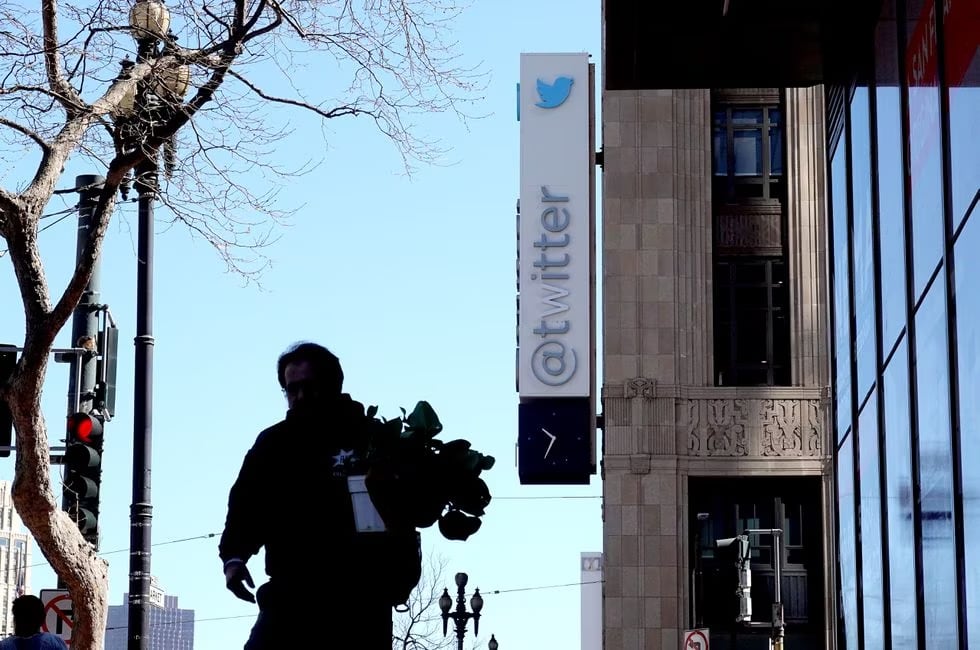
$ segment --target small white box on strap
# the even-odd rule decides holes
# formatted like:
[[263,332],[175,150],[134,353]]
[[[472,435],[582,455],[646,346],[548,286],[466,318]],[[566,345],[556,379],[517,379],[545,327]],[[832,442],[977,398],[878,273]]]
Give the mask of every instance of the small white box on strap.
[[365,475],[350,475],[348,479],[348,489],[350,493],[353,507],[356,531],[361,533],[374,532],[384,532],[386,528],[384,522],[373,503],[366,486]]

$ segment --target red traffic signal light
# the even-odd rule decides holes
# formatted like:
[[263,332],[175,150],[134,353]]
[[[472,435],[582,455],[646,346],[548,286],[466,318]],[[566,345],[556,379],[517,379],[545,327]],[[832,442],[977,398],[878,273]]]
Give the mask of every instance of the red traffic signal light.
[[75,442],[80,442],[89,445],[93,445],[97,446],[101,444],[103,434],[102,423],[100,419],[87,413],[78,412],[68,416],[68,444]]
[[103,425],[101,417],[82,412],[76,412],[67,417],[67,445],[64,462],[65,468],[63,499],[63,509],[72,516],[86,540],[98,548],[98,521],[100,501]]

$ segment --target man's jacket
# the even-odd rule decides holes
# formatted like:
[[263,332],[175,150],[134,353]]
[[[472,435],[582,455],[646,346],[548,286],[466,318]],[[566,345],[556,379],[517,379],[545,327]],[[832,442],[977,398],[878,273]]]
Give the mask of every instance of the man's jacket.
[[[404,572],[400,565],[415,562],[418,553],[416,532],[395,539],[384,533],[356,533],[351,499],[347,484],[348,475],[366,473],[365,456],[368,446],[371,421],[361,404],[344,393],[315,414],[301,416],[290,410],[286,419],[262,431],[246,455],[239,474],[230,491],[226,523],[218,548],[222,562],[235,557],[247,561],[264,546],[266,574],[278,582],[300,585],[329,580],[345,587],[392,581],[392,569]],[[400,602],[403,586],[391,600]]]

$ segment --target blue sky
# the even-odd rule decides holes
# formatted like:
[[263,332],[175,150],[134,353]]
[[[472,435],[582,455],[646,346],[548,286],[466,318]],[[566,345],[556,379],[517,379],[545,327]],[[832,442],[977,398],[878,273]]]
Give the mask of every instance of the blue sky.
[[[579,553],[601,550],[601,507],[598,476],[589,487],[529,487],[518,484],[515,460],[517,397],[514,387],[515,204],[518,193],[518,133],[514,97],[520,52],[590,52],[600,71],[600,2],[478,0],[463,14],[454,31],[465,61],[482,64],[490,79],[485,98],[474,110],[487,116],[463,125],[448,114],[421,120],[424,135],[436,135],[452,146],[451,165],[420,168],[411,179],[404,176],[394,147],[367,122],[348,119],[322,126],[300,113],[285,114],[296,133],[278,146],[276,161],[324,160],[317,169],[285,186],[278,205],[300,209],[267,253],[273,261],[260,289],[229,273],[209,246],[180,227],[157,227],[155,267],[155,356],[152,477],[154,572],[167,593],[196,613],[196,647],[205,650],[241,647],[253,622],[255,606],[236,600],[224,587],[216,546],[224,517],[227,492],[257,432],[280,418],[286,408],[274,376],[276,356],[297,339],[320,341],[338,354],[345,368],[347,392],[391,417],[422,399],[430,401],[444,423],[443,438],[465,437],[498,462],[485,476],[494,496],[480,531],[466,542],[448,542],[433,528],[423,530],[424,550],[445,560],[444,586],[453,587],[452,574],[464,570],[486,598],[479,639],[483,646],[493,632],[502,648],[579,648]],[[102,293],[121,329],[117,416],[105,429],[101,549],[110,563],[110,604],[120,605],[128,585],[129,508],[132,498],[132,341],[135,325],[135,203],[121,207],[110,226],[103,257]],[[74,257],[74,216],[40,235],[52,287],[60,292]],[[0,342],[19,343],[24,339],[20,303],[8,257],[0,259]],[[63,367],[51,364],[43,402],[53,445],[60,444],[68,378]],[[330,635],[315,620],[325,585],[312,582],[298,600],[316,602],[308,619],[311,636]],[[54,574],[45,564],[35,565],[31,590],[55,587]],[[317,449],[298,456],[296,471],[317,471]],[[103,171],[69,166],[59,188],[71,187],[75,175]],[[76,199],[55,197],[46,212],[58,212]],[[12,479],[13,458],[0,461],[0,478]],[[323,549],[310,563],[343,562]],[[296,85],[316,83],[316,71],[306,70]],[[261,556],[249,563],[254,576],[262,577]],[[21,178],[15,173],[0,180],[9,189]],[[317,511],[317,495],[300,495]],[[57,344],[69,345],[68,326]]]

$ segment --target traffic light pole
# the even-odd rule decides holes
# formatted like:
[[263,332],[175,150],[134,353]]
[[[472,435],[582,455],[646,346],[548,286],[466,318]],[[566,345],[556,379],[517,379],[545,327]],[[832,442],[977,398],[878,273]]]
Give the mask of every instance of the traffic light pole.
[[[89,412],[93,407],[97,380],[97,351],[96,338],[99,330],[100,290],[100,258],[96,258],[92,265],[92,273],[78,304],[73,312],[72,329],[72,347],[90,350],[84,354],[74,355],[70,358],[69,384],[67,398],[67,416],[79,411]],[[81,262],[97,200],[105,179],[101,175],[76,175],[76,190],[79,194],[76,245],[76,265]],[[63,490],[62,508],[68,510],[70,500]],[[66,588],[65,584],[59,575],[57,588]],[[73,442],[66,439],[66,444]]]
[[[92,275],[73,314],[72,331],[72,347],[90,350],[87,354],[79,355],[77,362],[72,364],[69,380],[67,415],[79,411],[89,412],[93,407],[97,380],[97,352],[96,339],[99,330],[100,294],[100,258],[96,258],[92,266]],[[78,175],[76,179],[76,190],[79,194],[76,252],[76,266],[81,260],[88,236],[88,231],[102,185],[105,179],[98,175]]]
[[[782,576],[782,529],[771,529],[745,529],[742,534],[735,537],[716,540],[716,547],[736,546],[737,552],[736,566],[739,574],[739,584],[736,592],[739,599],[739,614],[735,621],[749,628],[769,627],[771,631],[769,649],[774,650],[784,650],[785,624],[781,590]],[[751,567],[749,537],[756,535],[772,535],[772,557],[774,572],[774,589],[770,623],[752,621],[751,590]]]
[[128,628],[128,650],[149,650],[149,601],[151,574],[151,527],[152,515],[151,492],[152,397],[153,349],[154,340],[152,332],[153,278],[153,207],[157,191],[157,167],[155,161],[149,160],[136,169],[135,187],[138,193],[138,228],[137,309],[135,351],[133,494],[130,519],[131,523]]

